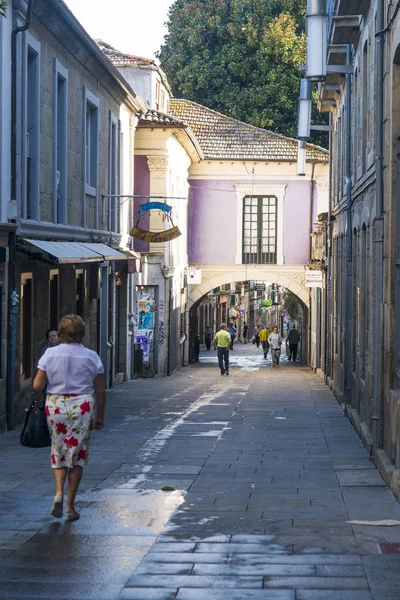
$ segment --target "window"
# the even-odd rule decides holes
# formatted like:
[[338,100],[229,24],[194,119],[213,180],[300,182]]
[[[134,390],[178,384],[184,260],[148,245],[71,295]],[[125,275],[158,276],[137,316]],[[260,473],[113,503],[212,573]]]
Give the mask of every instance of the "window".
[[368,41],[366,41],[363,50],[363,70],[362,93],[363,102],[364,104],[363,109],[362,138],[363,142],[362,161],[362,172],[364,173],[366,169],[368,152],[369,128],[369,112],[370,108],[369,103],[369,75],[368,71],[369,67],[368,64],[369,60],[368,45]]
[[54,58],[54,135],[53,158],[53,220],[57,223],[66,223],[67,203],[67,111],[68,71]]
[[243,201],[243,264],[276,264],[277,260],[277,200],[276,196],[246,196]]
[[76,271],[76,308],[75,313],[84,319],[85,289],[85,271],[80,269]]
[[111,231],[118,231],[118,217],[119,217],[117,208],[119,204],[117,196],[119,184],[118,171],[118,122],[116,116],[110,112],[109,150],[109,192],[110,196],[108,205],[109,207],[109,218],[108,226]]
[[360,279],[361,287],[361,304],[360,327],[360,349],[361,371],[360,375],[363,380],[365,380],[366,372],[366,359],[367,337],[367,333],[369,329],[367,310],[367,298],[369,281],[368,274],[368,263],[367,240],[367,231],[365,223],[362,228],[361,237],[361,254],[360,258],[361,262],[361,275]]
[[56,327],[58,324],[59,316],[59,312],[58,308],[59,304],[59,274],[57,270],[50,271],[49,290],[49,327]]
[[98,213],[97,184],[98,186],[98,152],[99,130],[99,100],[84,86],[84,97],[83,128],[84,139],[83,148],[83,163],[84,185],[83,212],[82,226],[86,227],[87,216],[86,215],[86,196],[90,196],[96,198],[95,207],[95,221],[94,226],[97,227]]
[[32,374],[32,302],[33,298],[32,279],[32,273],[26,273],[21,275],[20,313],[20,375],[21,379],[25,380],[30,378]]
[[25,126],[26,137],[25,150],[25,184],[23,208],[23,217],[27,219],[39,219],[39,165],[40,155],[39,151],[40,145],[40,43],[27,33],[26,56],[26,103]]

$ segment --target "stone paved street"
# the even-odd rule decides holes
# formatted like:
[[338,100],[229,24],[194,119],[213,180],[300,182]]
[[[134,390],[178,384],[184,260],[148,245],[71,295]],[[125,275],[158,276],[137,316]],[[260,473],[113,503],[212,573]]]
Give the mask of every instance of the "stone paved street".
[[230,377],[220,377],[214,352],[202,352],[201,363],[184,369],[169,379],[143,380],[123,384],[108,394],[106,430],[96,433],[79,498],[80,520],[70,524],[49,516],[54,491],[48,449],[32,450],[19,446],[17,431],[0,435],[0,598],[129,600],[400,600],[400,556],[393,553],[400,542],[400,526],[356,525],[355,520],[371,522],[387,519],[400,521],[400,508],[383,482],[354,431],[324,383],[306,367],[284,361],[279,369],[271,369],[254,346],[236,346],[231,355],[233,365]]

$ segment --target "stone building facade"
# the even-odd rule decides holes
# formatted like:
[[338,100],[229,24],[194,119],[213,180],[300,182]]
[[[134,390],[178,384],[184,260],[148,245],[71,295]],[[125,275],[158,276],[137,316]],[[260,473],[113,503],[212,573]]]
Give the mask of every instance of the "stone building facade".
[[[399,109],[400,51],[400,17],[394,4],[382,0],[354,1],[328,0],[329,30],[327,53],[328,77],[319,87],[320,109],[331,112],[333,125],[331,163],[332,185],[331,212],[327,227],[328,242],[326,259],[328,268],[326,313],[327,353],[321,365],[335,394],[396,495],[400,498],[400,318],[399,242],[400,238],[399,151],[400,128]],[[336,72],[329,72],[330,65],[336,66]]]
[[37,0],[33,3],[17,0],[9,3],[8,26],[25,28],[14,36],[17,45],[12,49],[12,38],[8,35],[9,55],[13,57],[11,77],[16,88],[2,76],[3,93],[9,97],[14,135],[12,142],[11,188],[9,193],[2,188],[2,222],[11,199],[15,214],[16,233],[9,248],[9,297],[13,289],[19,297],[18,314],[7,338],[7,345],[16,349],[8,357],[8,425],[19,422],[31,397],[31,386],[38,358],[46,343],[46,329],[56,326],[63,314],[78,313],[84,318],[87,328],[85,343],[99,352],[105,366],[107,386],[132,375],[131,347],[128,316],[133,310],[137,276],[127,264],[138,255],[130,251],[129,234],[133,220],[133,205],[131,196],[125,202],[119,197],[133,194],[133,167],[134,137],[138,111],[144,111],[144,104],[107,59],[61,0]]

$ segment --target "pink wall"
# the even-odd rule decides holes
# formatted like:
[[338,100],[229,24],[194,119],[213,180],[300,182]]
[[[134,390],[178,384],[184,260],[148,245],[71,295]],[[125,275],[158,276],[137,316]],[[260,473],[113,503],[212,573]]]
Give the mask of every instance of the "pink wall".
[[[134,161],[134,194],[139,195],[148,196],[150,193],[150,174],[147,163],[147,156],[135,156]],[[134,249],[140,252],[149,252],[149,243],[134,239]],[[135,199],[134,204],[134,224],[136,224],[137,216],[140,204],[146,203],[149,199]],[[147,230],[149,227],[149,216],[147,215],[142,217],[138,225],[141,228]]]
[[[284,199],[283,224],[283,246],[284,264],[307,264],[309,260],[310,236],[309,226],[310,220],[310,181],[293,181],[288,183]],[[314,201],[316,206],[316,197]]]
[[[248,184],[248,181],[238,180],[190,180],[191,190],[189,208],[189,234],[188,245],[189,261],[196,263],[211,264],[234,264],[236,251],[237,213],[237,202],[235,184]],[[310,186],[309,181],[298,181],[284,182],[280,181],[268,182],[257,180],[257,184],[264,184],[273,183],[278,184],[287,183],[283,212],[283,250],[284,264],[306,264],[309,259]],[[278,224],[278,228],[282,227],[282,223]],[[316,206],[316,196],[314,200]]]

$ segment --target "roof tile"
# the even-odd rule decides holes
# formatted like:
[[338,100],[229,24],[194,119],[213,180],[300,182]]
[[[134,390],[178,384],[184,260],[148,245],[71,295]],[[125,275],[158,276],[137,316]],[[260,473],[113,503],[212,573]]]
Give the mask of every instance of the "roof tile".
[[[237,159],[297,162],[298,141],[294,139],[259,128],[226,116],[222,114],[191,101],[171,98],[170,100],[168,112],[189,125],[197,138],[206,159]],[[314,160],[322,162],[329,162],[329,152],[325,149],[315,145],[307,144],[307,160]]]

